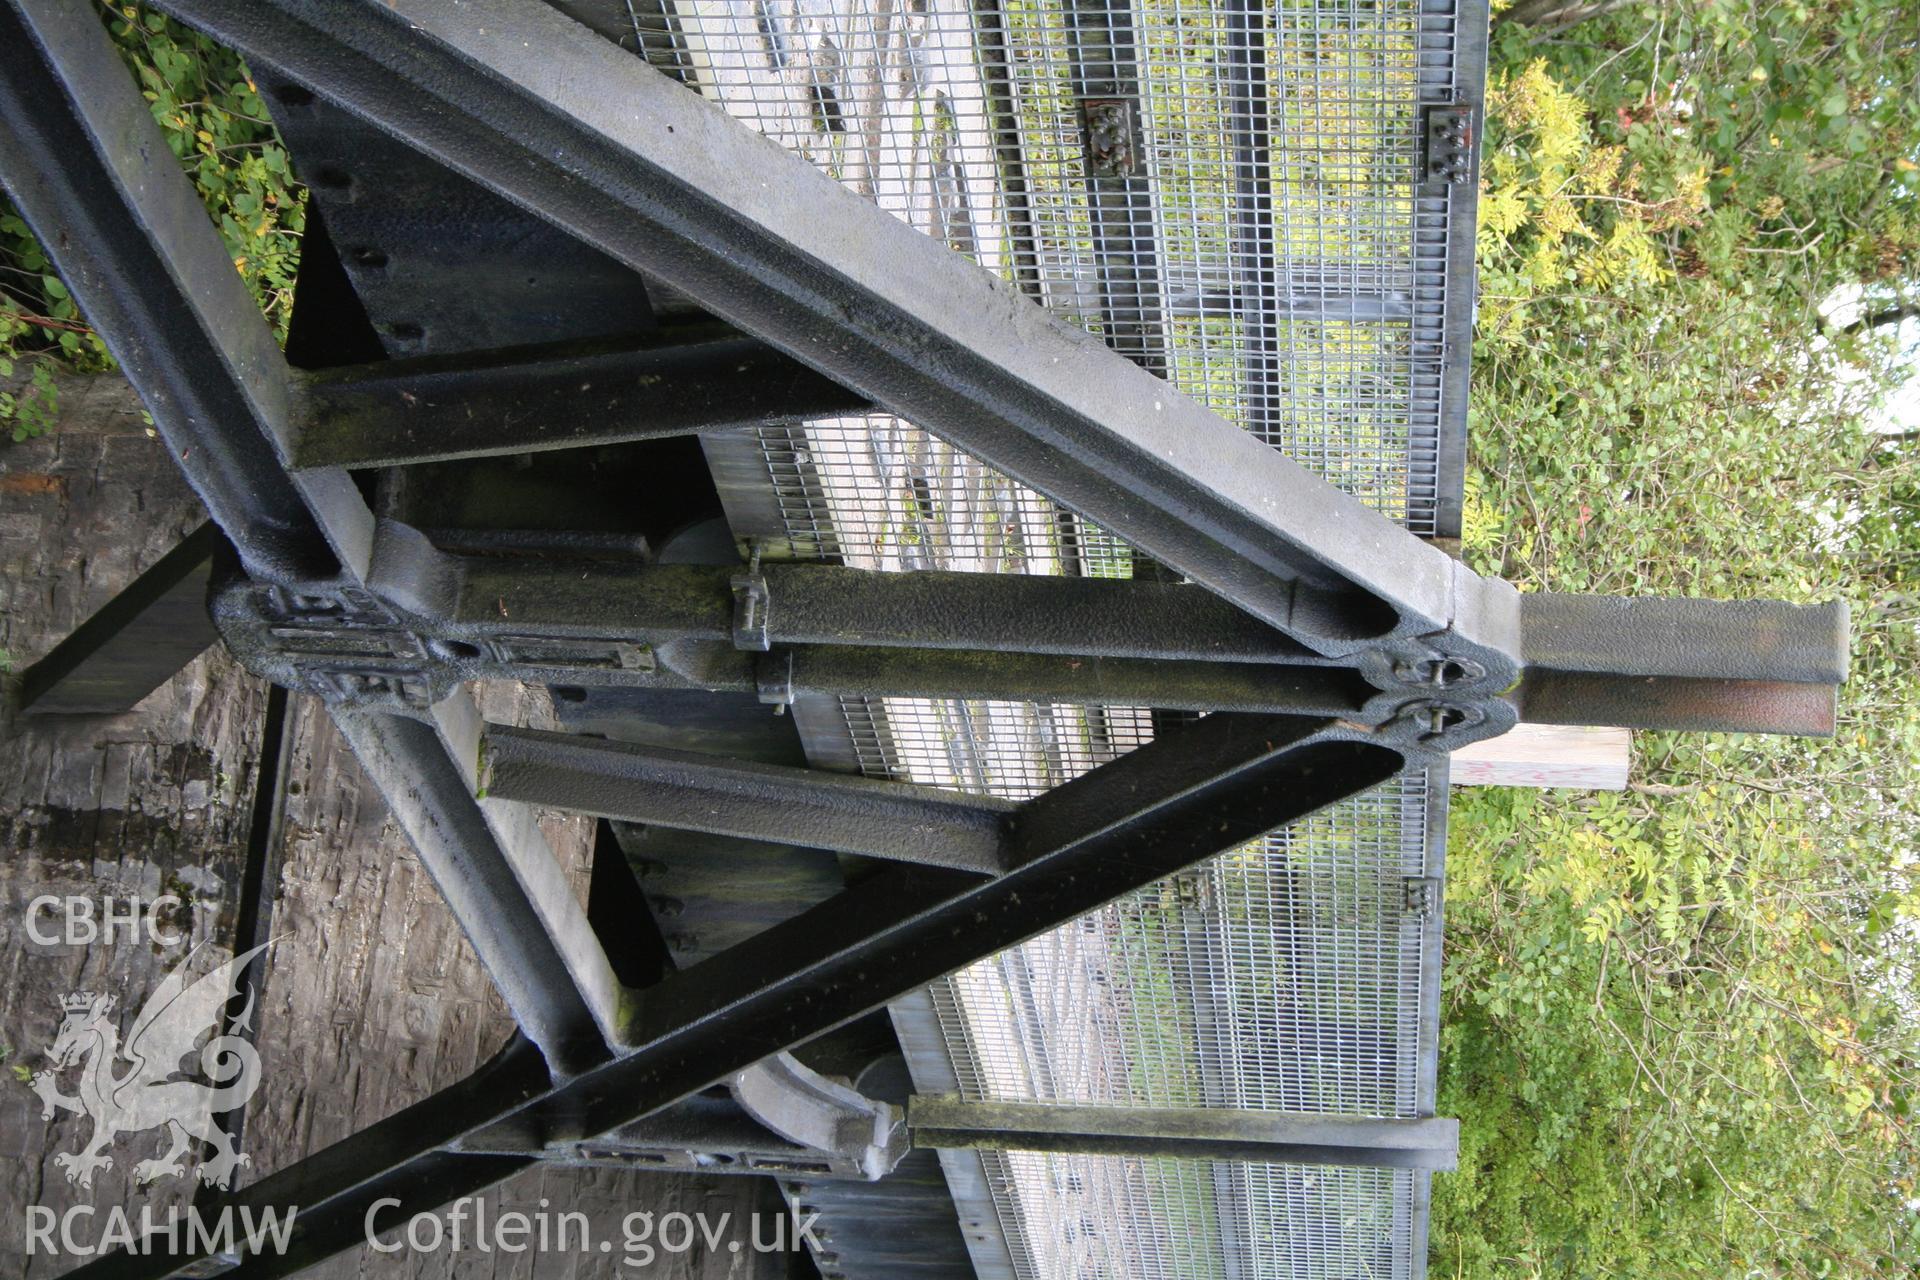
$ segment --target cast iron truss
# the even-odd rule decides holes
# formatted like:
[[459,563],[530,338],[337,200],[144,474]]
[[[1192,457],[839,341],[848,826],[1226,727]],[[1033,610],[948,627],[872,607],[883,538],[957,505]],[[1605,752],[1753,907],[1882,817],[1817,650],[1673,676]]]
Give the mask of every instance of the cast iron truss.
[[[1524,594],[1472,570],[1175,390],[1113,331],[1105,341],[1054,319],[1021,290],[884,212],[595,31],[539,0],[156,0],[163,9],[705,314],[644,337],[296,371],[278,347],[87,0],[0,0],[0,176],[142,398],[215,522],[38,669],[27,689],[42,711],[127,707],[199,646],[180,602],[205,590],[217,632],[252,671],[324,699],[493,976],[524,1035],[473,1079],[238,1192],[234,1203],[301,1206],[285,1256],[112,1255],[75,1272],[89,1276],[284,1275],[360,1242],[369,1205],[390,1198],[385,1224],[489,1185],[539,1159],[661,1164],[724,1135],[743,1168],[865,1180],[891,1170],[910,1146],[1168,1154],[1423,1169],[1451,1161],[1450,1122],[915,1100],[904,1112],[824,1077],[787,1052],[977,960],[1520,721],[1828,734],[1845,665],[1842,608]],[[1051,579],[773,562],[747,548],[735,564],[670,563],[584,530],[510,544],[446,536],[403,520],[366,478],[372,469],[581,449],[858,413],[874,407],[905,417],[1150,557],[1164,572],[1134,579]],[[747,695],[779,708],[807,696],[1005,698],[1210,714],[1169,718],[1149,743],[1025,802],[485,723],[464,684],[495,676],[580,688]],[[626,982],[532,821],[535,804],[688,832],[785,842],[883,861],[817,906],[645,987]],[[1477,160],[1470,103],[1431,115],[1421,198],[1470,201]],[[1137,182],[1125,97],[1088,93],[1088,174],[1123,205]],[[142,626],[177,639],[158,657],[134,640]],[[1455,394],[1467,359],[1461,344],[1445,354]]]

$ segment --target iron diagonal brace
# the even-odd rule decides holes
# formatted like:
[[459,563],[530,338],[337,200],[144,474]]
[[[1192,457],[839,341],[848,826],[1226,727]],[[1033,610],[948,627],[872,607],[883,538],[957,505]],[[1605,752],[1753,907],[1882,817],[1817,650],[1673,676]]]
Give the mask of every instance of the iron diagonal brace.
[[[252,1278],[284,1276],[362,1242],[376,1200],[398,1202],[371,1222],[377,1230],[508,1176],[535,1157],[503,1154],[554,1143],[579,1143],[641,1119],[986,955],[993,954],[1246,840],[1384,781],[1413,759],[1405,739],[1359,732],[1323,719],[1215,715],[1184,726],[1108,765],[1023,804],[1010,817],[1006,873],[993,877],[926,867],[893,867],[697,966],[674,973],[626,1000],[623,1027],[606,1060],[539,1081],[536,1064],[519,1059],[238,1191],[236,1204],[321,1206],[323,1212],[299,1215],[287,1254],[242,1257],[228,1274]],[[145,1280],[199,1274],[203,1255],[154,1248],[108,1255],[71,1273],[75,1278]]]

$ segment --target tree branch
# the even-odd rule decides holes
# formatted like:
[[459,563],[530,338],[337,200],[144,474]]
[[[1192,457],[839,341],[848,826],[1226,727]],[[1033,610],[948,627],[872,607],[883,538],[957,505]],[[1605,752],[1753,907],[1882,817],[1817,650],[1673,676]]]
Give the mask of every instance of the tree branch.
[[1500,16],[1500,21],[1548,29],[1563,28],[1622,8],[1637,0],[1520,0]]
[[1841,327],[1841,332],[1850,333],[1893,325],[1912,318],[1920,318],[1920,303],[1904,302],[1897,305],[1864,314],[1853,322]]

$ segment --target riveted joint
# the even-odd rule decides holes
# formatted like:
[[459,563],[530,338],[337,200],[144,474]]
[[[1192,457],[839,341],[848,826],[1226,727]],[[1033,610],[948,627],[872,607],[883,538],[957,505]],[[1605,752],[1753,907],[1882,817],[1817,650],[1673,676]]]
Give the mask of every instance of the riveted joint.
[[1470,702],[1499,695],[1514,683],[1519,664],[1510,656],[1493,647],[1469,641],[1455,632],[1446,630],[1381,647],[1358,657],[1356,667],[1372,685],[1389,693],[1402,696],[1416,690],[1443,697],[1450,702]]
[[1471,659],[1441,655],[1433,655],[1416,659],[1396,661],[1393,666],[1393,675],[1403,684],[1443,689],[1464,683],[1473,683],[1484,679],[1487,673],[1485,665]]
[[1088,98],[1081,102],[1088,170],[1091,177],[1101,179],[1133,177],[1139,170],[1136,136],[1135,107],[1131,100],[1119,98]]
[[1485,722],[1486,713],[1478,704],[1450,702],[1433,699],[1423,699],[1405,704],[1400,708],[1397,718],[1414,729],[1416,735],[1422,743],[1435,744],[1455,728],[1470,728]]
[[1474,121],[1472,108],[1463,104],[1430,107],[1427,116],[1425,175],[1427,182],[1462,185],[1470,181],[1474,171]]
[[1443,892],[1443,881],[1437,876],[1407,876],[1403,883],[1405,912],[1421,920],[1429,919],[1440,908]]
[[1517,709],[1509,699],[1499,696],[1464,698],[1445,696],[1429,696],[1410,699],[1399,704],[1378,729],[1382,737],[1397,741],[1416,755],[1440,756],[1466,744],[1507,732],[1518,720]]

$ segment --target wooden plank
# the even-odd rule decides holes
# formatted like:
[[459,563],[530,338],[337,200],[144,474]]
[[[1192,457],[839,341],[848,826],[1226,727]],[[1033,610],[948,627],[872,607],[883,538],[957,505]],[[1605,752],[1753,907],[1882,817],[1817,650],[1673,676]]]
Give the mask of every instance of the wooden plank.
[[1455,751],[1451,758],[1451,781],[1456,785],[1488,785],[1623,790],[1627,787],[1630,764],[1630,731],[1621,728],[1533,724],[1523,723],[1499,737],[1481,741]]

